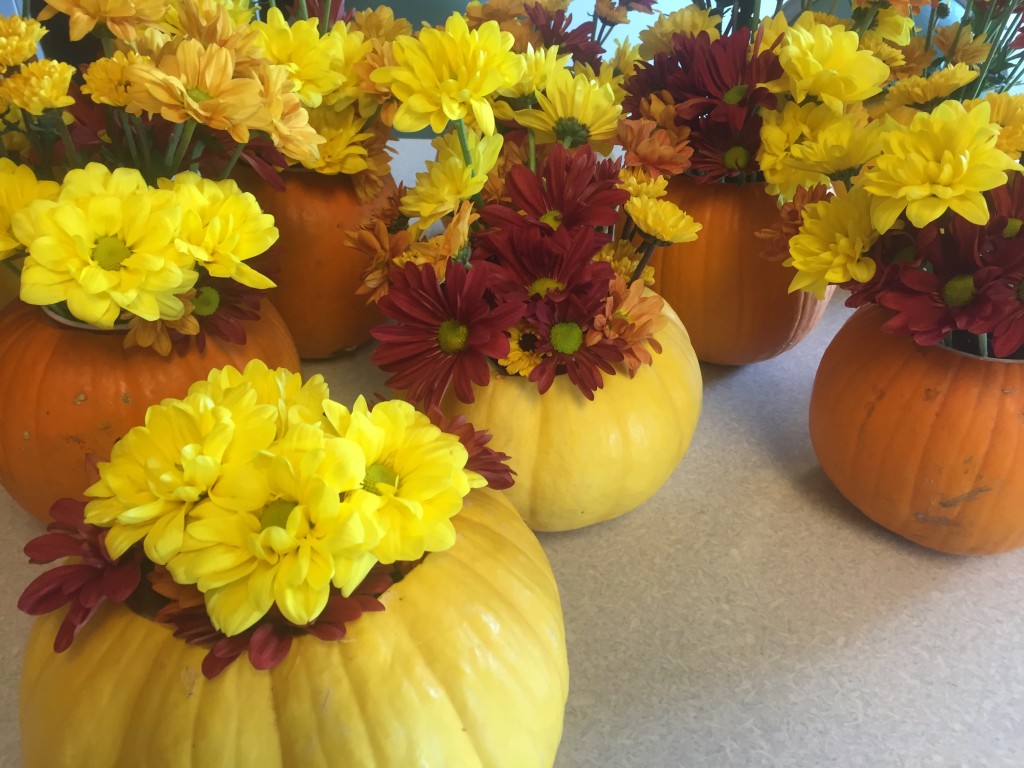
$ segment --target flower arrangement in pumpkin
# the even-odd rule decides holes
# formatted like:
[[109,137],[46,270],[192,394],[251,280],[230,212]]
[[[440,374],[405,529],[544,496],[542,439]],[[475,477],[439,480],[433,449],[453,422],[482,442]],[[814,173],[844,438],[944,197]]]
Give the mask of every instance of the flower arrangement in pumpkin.
[[[473,385],[485,386],[493,373],[527,377],[543,394],[562,373],[590,400],[619,363],[632,375],[660,349],[654,335],[664,324],[661,298],[645,293],[651,253],[661,244],[694,240],[701,226],[665,199],[665,169],[685,169],[690,154],[682,148],[650,141],[621,123],[618,87],[625,73],[601,64],[598,76],[589,62],[567,67],[572,56],[559,41],[536,48],[500,27],[497,19],[452,15],[443,30],[423,29],[417,38],[400,37],[393,43],[394,64],[374,71],[372,79],[390,88],[399,104],[393,123],[402,132],[434,128],[437,154],[410,190],[399,189],[386,207],[351,239],[372,260],[363,288],[391,321],[372,331],[379,343],[371,359],[392,375],[388,382],[416,402],[438,405],[450,387],[463,402],[473,402]],[[525,7],[538,28],[568,30],[566,19],[537,4]],[[487,5],[474,9],[477,14],[502,15],[504,4]],[[623,151],[619,159],[601,159],[617,146]]]
[[[1014,6],[969,3],[962,22],[942,26],[937,12],[912,36],[913,16],[901,17],[905,32],[889,43],[861,35],[892,67],[883,91],[861,108],[855,121],[844,126],[849,110],[836,117],[818,106],[777,130],[777,162],[764,175],[786,199],[780,223],[760,233],[766,242],[766,253],[797,269],[790,288],[822,295],[830,283],[849,290],[848,306],[876,302],[896,313],[885,328],[911,335],[922,345],[942,344],[985,356],[1016,357],[1024,339],[1018,290],[1022,274],[1012,241],[1017,236],[1019,158],[1024,146],[1024,97],[1001,90],[1016,83],[1024,66],[1020,35],[1021,15]],[[853,24],[876,20],[884,12],[868,6],[855,11]],[[815,110],[827,115],[820,133],[815,125]]]
[[351,409],[331,400],[327,385],[319,374],[303,381],[300,375],[252,361],[241,372],[230,366],[213,371],[180,399],[168,399],[149,408],[144,425],[134,427],[115,444],[109,461],[98,464],[99,480],[84,492],[89,501],[65,499],[54,504],[49,530],[24,548],[32,563],[49,563],[70,558],[36,578],[23,593],[18,608],[35,616],[68,607],[54,642],[56,652],[68,649],[79,631],[105,601],[119,602],[170,626],[184,641],[209,647],[201,669],[211,679],[245,652],[256,669],[272,668],[285,657],[294,638],[308,633],[328,642],[345,636],[345,625],[367,611],[383,611],[379,596],[429,554],[451,548],[456,536],[452,521],[472,487],[509,487],[513,481],[504,456],[486,447],[489,437],[461,419],[448,423],[437,411],[429,418],[405,401],[393,400],[370,405],[360,396]]

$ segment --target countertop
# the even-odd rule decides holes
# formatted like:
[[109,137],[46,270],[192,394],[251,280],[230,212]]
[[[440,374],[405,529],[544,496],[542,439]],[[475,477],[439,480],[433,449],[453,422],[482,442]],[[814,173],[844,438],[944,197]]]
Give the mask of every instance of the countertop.
[[[818,466],[807,436],[806,409],[817,361],[849,310],[834,302],[822,322],[800,346],[778,358],[739,369],[704,365],[705,405],[691,448],[667,484],[648,503],[621,518],[576,532],[540,535],[560,585],[572,678],[557,768],[674,768],[696,766],[1019,768],[1024,761],[1024,551],[977,559],[941,555],[908,543],[865,519],[835,491]],[[0,541],[0,671],[6,683],[0,692],[0,765],[18,766],[17,691],[22,651],[31,621],[14,608],[19,592],[39,570],[28,565],[20,549],[41,527],[0,491],[0,511],[7,533]],[[383,376],[368,363],[368,347],[330,362],[304,364],[304,373],[325,372],[336,400],[349,401],[359,392],[381,391]]]

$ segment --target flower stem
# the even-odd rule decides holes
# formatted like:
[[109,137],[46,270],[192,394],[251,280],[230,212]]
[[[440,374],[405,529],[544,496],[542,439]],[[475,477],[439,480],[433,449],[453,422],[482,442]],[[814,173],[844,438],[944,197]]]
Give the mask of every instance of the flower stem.
[[62,118],[58,116],[56,121],[57,131],[65,148],[66,158],[70,166],[74,168],[80,167],[80,160],[69,131]]
[[979,356],[988,358],[990,356],[989,351],[988,337],[987,333],[982,333],[977,335],[977,340],[979,351]]
[[245,145],[238,142],[230,158],[221,175],[222,180],[229,178],[241,155]]
[[[1000,21],[996,31],[992,38],[992,46],[982,68],[979,76],[976,81],[976,85],[973,92],[973,97],[976,98],[985,90],[985,83],[994,60],[1001,55],[1006,41],[1002,39],[1008,25],[1010,18],[1010,14],[1006,14]],[[1011,36],[1015,30],[1012,27],[1010,30]],[[996,5],[992,2],[991,7]]]
[[630,216],[626,215],[626,222],[623,228],[623,230],[619,239],[627,242],[631,241],[636,231],[636,227],[635,223]]
[[967,0],[957,31],[944,59],[945,63],[944,66],[948,66],[952,64],[953,56],[958,46],[959,41],[967,20],[972,12],[973,8],[974,0]]
[[1,262],[15,275],[20,277],[21,273],[21,269],[16,265],[14,264],[12,259],[6,259]]
[[331,27],[330,20],[332,9],[332,0],[323,0],[322,17],[320,27],[320,32],[322,36],[327,34]]
[[180,168],[181,164],[185,157],[192,139],[197,123],[196,121],[190,119],[186,122],[172,162],[168,169],[167,176],[169,178],[175,174]]
[[148,180],[149,172],[148,165],[141,165],[137,146],[132,128],[127,113],[116,109],[116,115],[121,126],[133,165],[141,170]]
[[309,16],[307,7],[306,0],[297,0],[295,7],[296,9],[297,18],[300,20],[308,20]]
[[469,146],[467,133],[464,122],[461,118],[455,121],[456,129],[463,155],[464,162],[471,172],[471,176],[476,176],[474,167],[473,169],[472,157]]
[[534,131],[532,128],[528,128],[528,161],[530,170],[535,173],[537,169],[536,146],[536,141]]
[[633,274],[630,279],[630,284],[641,278],[644,271],[648,265],[658,244],[656,240],[645,237],[645,242],[641,251],[641,258]]

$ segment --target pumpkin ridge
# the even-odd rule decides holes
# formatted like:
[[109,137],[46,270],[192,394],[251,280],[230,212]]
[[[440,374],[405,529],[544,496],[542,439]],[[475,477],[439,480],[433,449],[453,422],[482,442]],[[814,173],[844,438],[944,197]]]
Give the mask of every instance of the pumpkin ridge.
[[[542,568],[549,568],[550,564],[541,548],[535,547],[527,547],[520,543],[519,538],[509,534],[507,530],[508,526],[499,527],[495,522],[495,518],[485,515],[478,517],[463,516],[460,527],[475,528],[486,531],[489,537],[501,537],[505,539],[504,547],[514,546],[517,552],[529,559],[532,565]],[[486,489],[480,489],[490,495],[497,493]]]
[[[269,675],[269,692],[273,703],[271,707],[274,717],[274,733],[279,734],[288,732],[283,725],[283,708],[289,707],[289,700],[294,695],[277,684],[280,678],[289,685],[294,684],[297,668],[308,681],[313,672],[312,665],[300,663],[294,650],[299,641],[309,640],[318,643],[329,643],[333,641],[324,641],[311,635],[293,638],[293,648],[278,667],[262,672]],[[329,758],[323,750],[323,739],[318,737],[321,728],[317,727],[318,738],[314,740],[322,759],[316,764],[305,762],[299,768],[312,768],[329,765]],[[277,741],[279,753],[279,765],[284,768],[294,765],[290,754],[286,752],[284,740],[278,736]],[[352,697],[356,713],[365,730],[365,718],[362,711],[362,707],[357,697]],[[337,662],[332,668],[344,674],[346,680],[351,684],[347,664]],[[304,690],[311,690],[312,686],[304,681],[303,686]],[[242,657],[236,663],[248,661]],[[367,738],[363,741],[369,744],[371,740]],[[376,762],[376,752],[373,758]],[[307,760],[311,756],[304,756]]]

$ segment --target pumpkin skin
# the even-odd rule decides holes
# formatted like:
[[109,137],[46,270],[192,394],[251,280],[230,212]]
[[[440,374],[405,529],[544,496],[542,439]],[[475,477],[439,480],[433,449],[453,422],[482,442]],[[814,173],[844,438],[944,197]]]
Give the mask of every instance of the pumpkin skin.
[[787,293],[794,271],[760,256],[764,244],[753,233],[780,221],[775,198],[767,194],[763,183],[730,184],[722,183],[699,184],[686,176],[677,176],[669,181],[667,197],[703,225],[696,242],[657,248],[651,262],[655,270],[655,289],[675,308],[688,331],[699,361],[727,365],[743,365],[773,358],[793,347],[818,323],[834,288],[830,287],[824,302],[803,291]]
[[2,309],[12,302],[19,295],[20,285],[20,277],[1,264],[0,266],[0,309]]
[[370,339],[370,329],[384,319],[374,304],[367,302],[367,296],[356,294],[368,264],[366,255],[344,244],[344,233],[357,230],[364,218],[371,216],[395,185],[389,176],[380,195],[364,204],[358,203],[350,177],[344,174],[330,176],[309,172],[294,171],[285,174],[286,191],[276,190],[252,172],[239,178],[239,184],[254,194],[264,211],[273,215],[281,236],[256,266],[278,284],[269,294],[291,332],[300,356],[309,359],[328,358],[342,351],[354,349]]
[[702,379],[699,364],[682,323],[666,302],[669,323],[656,336],[664,351],[654,355],[653,366],[642,366],[632,380],[620,363],[614,376],[604,375],[604,385],[589,402],[566,376],[557,376],[548,392],[540,396],[536,384],[521,376],[493,375],[487,387],[474,387],[475,402],[466,405],[449,392],[441,407],[450,417],[463,413],[476,428],[492,432],[491,447],[509,454],[511,467],[517,472],[515,485],[505,492],[530,527],[538,531],[572,530],[620,516],[645,502],[666,482],[686,452],[698,420],[702,401]]
[[123,349],[123,333],[67,327],[47,317],[40,308],[15,301],[0,314],[0,482],[18,504],[41,520],[49,521],[49,508],[58,498],[78,496],[94,479],[87,463],[90,454],[106,460],[115,441],[134,425],[143,423],[147,407],[167,397],[182,397],[194,381],[205,378],[211,369],[231,365],[241,369],[251,359],[260,358],[269,366],[299,370],[296,350],[284,322],[269,301],[261,302],[261,319],[245,323],[248,343],[239,346],[207,335],[206,351],[163,357],[149,349]]
[[842,495],[873,521],[924,547],[955,554],[985,554],[1024,547],[1024,473],[1020,472],[1024,462],[1024,364],[983,359],[936,347],[919,347],[910,337],[882,332],[881,325],[892,313],[873,304],[855,312],[838,332],[822,358],[812,389],[809,418],[811,441],[822,468]]
[[561,607],[553,574],[539,543],[500,493],[474,490],[455,519],[458,540],[452,549],[432,555],[381,597],[385,611],[365,614],[348,625],[345,639],[330,643],[308,636],[296,639],[283,663],[269,671],[254,670],[243,655],[211,682],[199,670],[207,649],[174,638],[170,630],[119,605],[102,607],[64,654],[55,654],[51,646],[63,612],[48,614],[35,622],[29,638],[21,684],[20,721],[25,768],[137,768],[369,768],[425,766],[469,768],[548,768],[553,764],[561,733],[568,688],[568,668]]

